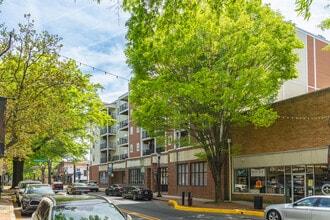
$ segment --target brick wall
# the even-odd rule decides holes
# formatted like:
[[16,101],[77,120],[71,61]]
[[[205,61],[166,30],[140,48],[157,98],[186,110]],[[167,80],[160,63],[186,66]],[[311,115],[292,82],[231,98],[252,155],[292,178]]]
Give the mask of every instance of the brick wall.
[[330,128],[328,124],[328,118],[324,116],[330,115],[329,108],[330,110],[330,88],[322,90],[279,102],[274,104],[273,107],[280,117],[276,121],[273,125],[267,128],[263,127],[257,128],[250,126],[243,128],[234,127],[230,130],[230,134],[233,144],[240,145],[241,149],[240,153],[241,155],[283,151],[300,149],[304,149],[316,147],[326,146],[330,144]]

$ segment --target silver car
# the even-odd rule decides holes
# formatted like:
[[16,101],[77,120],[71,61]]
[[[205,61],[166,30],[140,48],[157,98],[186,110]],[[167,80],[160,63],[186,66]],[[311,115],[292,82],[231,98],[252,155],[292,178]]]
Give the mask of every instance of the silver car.
[[316,196],[312,196],[301,199],[293,203],[285,204],[280,204],[267,206],[264,211],[264,219],[267,220],[325,220],[330,220],[330,195],[325,196],[321,195]]

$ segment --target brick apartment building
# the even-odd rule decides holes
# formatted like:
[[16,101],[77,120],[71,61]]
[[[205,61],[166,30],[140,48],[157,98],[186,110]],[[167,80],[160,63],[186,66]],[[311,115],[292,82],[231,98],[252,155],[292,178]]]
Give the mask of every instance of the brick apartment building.
[[[305,48],[297,51],[301,59],[297,66],[299,77],[284,83],[279,93],[277,102],[272,105],[278,113],[279,117],[273,125],[268,128],[234,128],[230,130],[230,135],[229,147],[234,145],[241,146],[240,154],[230,155],[230,159],[223,169],[223,191],[224,199],[239,199],[252,200],[255,195],[263,194],[265,201],[274,202],[292,201],[307,195],[323,193],[323,186],[330,181],[328,155],[330,140],[329,114],[330,104],[327,100],[330,96],[330,71],[329,67],[330,59],[330,52],[320,50],[329,42],[319,36],[315,36],[297,27],[297,36],[305,43]],[[101,136],[99,143],[95,143],[91,151],[90,179],[97,179],[102,187],[116,183],[122,183],[128,185],[143,185],[149,187],[155,192],[159,191],[173,195],[181,196],[182,192],[191,192],[194,197],[214,199],[214,183],[206,161],[197,160],[195,154],[202,150],[191,147],[191,140],[186,131],[176,130],[169,131],[163,140],[157,140],[148,136],[148,132],[136,126],[130,117],[130,111],[133,107],[129,102],[127,92],[111,104],[106,104],[108,112],[118,123],[112,126],[103,127],[100,131]]]

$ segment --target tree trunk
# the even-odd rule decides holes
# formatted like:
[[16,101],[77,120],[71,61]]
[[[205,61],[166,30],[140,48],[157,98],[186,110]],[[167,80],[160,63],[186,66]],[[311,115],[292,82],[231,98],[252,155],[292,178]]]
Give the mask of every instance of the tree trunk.
[[221,169],[214,171],[212,171],[212,173],[214,181],[214,186],[215,192],[214,197],[215,195],[214,199],[214,202],[217,203],[222,202],[223,198],[222,200],[221,184]]
[[13,161],[13,171],[12,188],[13,188],[18,185],[19,181],[23,180],[24,161],[25,160],[19,160],[19,158],[14,158]]

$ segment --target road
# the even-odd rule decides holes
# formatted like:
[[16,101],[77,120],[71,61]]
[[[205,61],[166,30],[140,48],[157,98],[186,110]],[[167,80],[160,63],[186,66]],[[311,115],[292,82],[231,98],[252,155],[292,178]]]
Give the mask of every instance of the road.
[[[173,209],[173,206],[169,206],[167,202],[158,200],[146,201],[135,201],[127,199],[122,199],[121,197],[117,197],[107,196],[124,212],[130,215],[133,220],[183,220],[187,219],[192,220],[231,220],[235,219],[240,220],[240,219],[249,220],[260,220],[264,219],[260,217],[239,215],[222,214],[206,213],[190,212],[182,211]],[[20,208],[15,203],[15,207],[14,207],[17,220],[29,220],[31,217],[24,217],[20,216]],[[104,192],[99,192],[98,195],[104,195]]]

